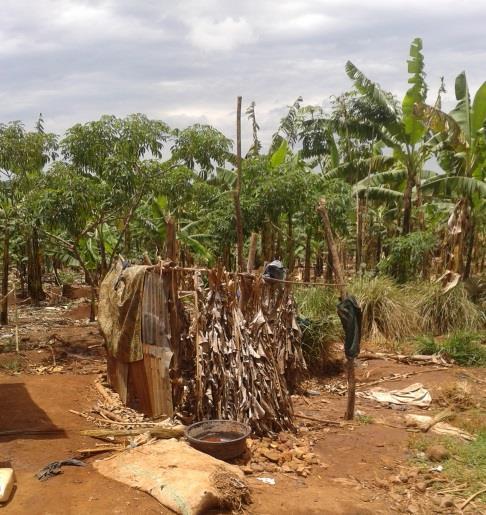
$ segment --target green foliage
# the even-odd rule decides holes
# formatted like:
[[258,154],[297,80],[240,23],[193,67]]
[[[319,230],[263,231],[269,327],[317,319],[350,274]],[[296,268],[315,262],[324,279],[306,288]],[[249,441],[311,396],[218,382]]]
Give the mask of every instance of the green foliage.
[[357,415],[356,418],[357,422],[362,425],[368,425],[373,423],[374,421],[373,417],[369,415]]
[[[409,441],[410,448],[423,453],[432,445],[439,443],[445,446],[450,453],[450,457],[443,462],[445,477],[450,481],[466,485],[464,490],[461,490],[461,495],[467,497],[483,488],[486,481],[486,429],[484,421],[474,440],[470,442],[464,442],[456,438],[450,437],[433,438],[430,436],[421,435],[412,437]],[[423,466],[429,468],[431,464],[422,458],[419,462]],[[486,498],[486,494],[483,494],[475,499],[485,502]]]
[[[449,459],[445,464],[445,472],[451,479],[467,483],[469,493],[474,493],[483,487],[486,482],[486,427],[478,433],[474,441],[466,443],[460,442],[454,439],[446,439],[443,441],[455,458]],[[477,500],[486,500],[486,494],[482,494]]]
[[406,289],[398,285],[390,278],[384,276],[355,278],[351,284],[349,290],[357,299],[362,310],[363,315],[362,330],[363,339],[375,342],[395,344],[414,334],[417,330],[419,325],[416,308],[415,299],[409,295]]
[[417,339],[416,348],[417,352],[424,355],[441,354],[451,359],[458,364],[465,366],[486,366],[486,337],[482,334],[467,332],[454,332],[445,339],[439,341],[431,337],[425,336]]
[[0,365],[0,369],[2,369],[7,372],[13,374],[17,374],[21,372],[23,367],[22,361],[20,357],[16,356],[8,360],[3,361]]
[[424,102],[427,94],[427,87],[425,82],[424,63],[424,59],[421,52],[422,48],[422,43],[421,39],[417,38],[412,43],[410,49],[410,58],[408,61],[408,71],[411,75],[408,81],[412,86],[407,92],[402,102],[403,118],[403,122],[405,127],[405,131],[412,145],[418,143],[425,133],[425,126],[422,121],[418,118],[414,112],[414,106],[415,104]]
[[172,156],[171,160],[176,163],[180,162],[192,170],[198,169],[202,178],[207,178],[211,172],[215,169],[215,165],[224,166],[226,161],[234,161],[233,157],[230,153],[232,146],[231,140],[227,138],[218,130],[208,125],[195,124],[181,131],[177,130],[174,131],[175,141],[171,148]]
[[427,232],[417,231],[403,236],[399,236],[391,239],[386,243],[389,249],[388,256],[379,263],[378,267],[379,271],[390,275],[400,282],[406,282],[420,276],[428,262],[436,243],[436,235]]
[[474,331],[481,328],[486,321],[484,312],[475,304],[470,299],[466,288],[462,282],[450,290],[444,293],[442,286],[438,283],[422,283],[415,288],[415,295],[418,299],[418,312],[421,320],[422,329],[427,333],[436,334],[446,334],[456,330]]
[[299,319],[303,337],[302,344],[306,361],[310,369],[319,370],[323,368],[330,359],[331,355],[330,345],[334,342],[338,341],[342,339],[342,327],[336,310],[336,306],[338,301],[337,296],[334,290],[320,286],[314,287],[306,287],[295,289],[294,293],[299,315]]

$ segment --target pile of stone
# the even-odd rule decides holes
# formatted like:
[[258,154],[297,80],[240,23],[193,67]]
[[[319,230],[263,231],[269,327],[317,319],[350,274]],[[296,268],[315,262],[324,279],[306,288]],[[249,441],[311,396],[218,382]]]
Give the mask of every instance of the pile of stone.
[[310,474],[312,466],[321,465],[319,458],[312,451],[312,444],[298,439],[294,436],[287,433],[281,433],[274,439],[266,437],[260,439],[250,440],[248,445],[251,453],[251,459],[246,465],[242,466],[242,470],[247,474],[276,473],[281,472],[306,477]]

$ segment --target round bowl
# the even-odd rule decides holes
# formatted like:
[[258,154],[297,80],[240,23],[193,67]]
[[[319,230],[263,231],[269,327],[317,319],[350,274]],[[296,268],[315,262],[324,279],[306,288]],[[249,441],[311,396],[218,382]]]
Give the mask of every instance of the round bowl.
[[251,432],[251,428],[246,424],[240,422],[229,420],[208,420],[195,423],[188,427],[185,432],[187,438],[192,447],[200,451],[222,460],[226,460],[236,458],[245,452],[246,446],[246,440]]

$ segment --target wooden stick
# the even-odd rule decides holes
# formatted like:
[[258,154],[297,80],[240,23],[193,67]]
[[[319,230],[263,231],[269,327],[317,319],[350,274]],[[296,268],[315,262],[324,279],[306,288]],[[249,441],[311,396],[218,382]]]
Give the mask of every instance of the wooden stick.
[[438,368],[429,369],[423,370],[415,371],[402,374],[385,377],[381,379],[369,382],[362,382],[355,385],[359,388],[364,387],[368,387],[387,382],[399,381],[415,375],[431,372],[434,372],[444,370],[449,370],[449,367],[440,367]]
[[97,381],[94,382],[95,386],[97,390],[106,402],[107,402],[111,405],[114,405],[114,401],[106,389],[103,385]]
[[342,300],[346,296],[346,292],[344,279],[344,275],[342,270],[338,252],[334,242],[334,239],[326,205],[324,198],[321,197],[317,210],[320,215],[322,220],[329,252],[330,250],[333,260],[333,270]]
[[237,245],[237,268],[238,272],[243,272],[243,227],[240,201],[242,176],[241,163],[242,159],[241,154],[241,111],[242,97],[238,95],[237,100],[237,145],[236,166],[237,170],[236,183],[234,193],[234,198],[236,221]]
[[428,423],[421,427],[422,431],[425,432],[429,431],[434,425],[453,416],[454,414],[453,412],[449,407],[433,417]]
[[100,407],[99,407],[95,409],[102,415],[103,415],[112,421],[123,423],[128,425],[128,423],[119,416],[111,412],[110,411]]
[[17,299],[16,290],[16,283],[14,280],[13,288],[14,296],[13,294],[14,300],[14,313],[15,333],[16,351],[17,355],[20,352],[19,343],[18,320],[19,322],[18,313]]
[[320,423],[322,424],[338,426],[342,426],[342,423],[338,421],[335,421],[308,416],[300,414],[293,415],[297,418],[301,418],[302,419]]
[[356,382],[355,377],[355,373],[354,358],[350,357],[346,357],[346,368],[348,389],[347,404],[345,415],[345,420],[353,420],[354,416],[355,402]]
[[106,446],[101,446],[93,448],[82,449],[78,449],[76,452],[79,454],[91,454],[107,452],[114,451],[118,451],[125,450],[127,446],[119,445],[104,445]]
[[465,507],[474,499],[481,494],[486,492],[486,488],[484,488],[480,490],[473,494],[460,505],[459,508],[460,510],[464,510]]
[[[321,198],[317,210],[321,216],[327,241],[328,249],[331,253],[333,260],[333,271],[340,293],[341,300],[343,300],[347,295],[344,283],[344,276],[340,261],[339,254],[335,245],[334,239],[326,205],[324,198]],[[346,368],[348,389],[347,404],[345,415],[345,420],[353,420],[354,416],[356,383],[355,376],[354,357],[350,357],[346,356]]]
[[108,436],[118,437],[139,435],[148,432],[151,436],[163,439],[176,438],[182,437],[184,434],[185,426],[175,426],[173,427],[155,427],[132,429],[128,430],[120,429],[104,429],[82,430],[81,433],[84,436],[88,436],[96,438],[104,438]]

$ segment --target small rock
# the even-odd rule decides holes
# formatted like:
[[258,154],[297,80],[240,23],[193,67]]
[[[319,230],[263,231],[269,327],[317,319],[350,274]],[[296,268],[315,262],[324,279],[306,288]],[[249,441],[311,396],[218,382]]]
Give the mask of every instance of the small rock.
[[280,455],[280,460],[282,463],[290,461],[293,459],[293,454],[292,452],[287,450]]
[[388,482],[382,479],[376,479],[375,482],[378,487],[381,488],[388,490],[390,488]]
[[278,462],[281,456],[281,454],[280,453],[273,450],[266,450],[266,449],[261,451],[261,454],[269,460],[276,463],[277,462]]
[[449,452],[444,446],[440,445],[434,445],[430,447],[429,447],[426,452],[427,457],[430,461],[437,462],[443,461],[451,456]]
[[424,493],[426,490],[426,484],[423,482],[418,482],[417,484],[416,482],[415,489],[419,492]]
[[267,463],[264,467],[265,471],[268,472],[275,473],[278,469],[277,465],[274,463]]
[[441,506],[442,500],[442,498],[438,496],[431,496],[431,499],[433,503],[437,506]]
[[391,483],[396,484],[400,484],[401,482],[401,480],[399,476],[392,476],[390,479]]
[[452,497],[450,496],[444,496],[444,497],[441,502],[440,506],[443,507],[453,507],[454,505],[454,501]]
[[252,466],[241,466],[240,468],[246,476],[247,475],[251,474],[255,471],[250,467]]
[[408,475],[400,474],[398,477],[401,483],[408,483],[409,478]]
[[252,463],[250,466],[253,471],[257,473],[259,473],[264,471],[264,467],[261,464],[257,463]]
[[298,461],[294,460],[292,460],[292,461],[288,463],[288,467],[292,470],[295,471],[297,471],[298,468],[302,466],[302,463]]
[[294,449],[292,452],[295,457],[300,459],[304,457],[305,453],[302,449]]

